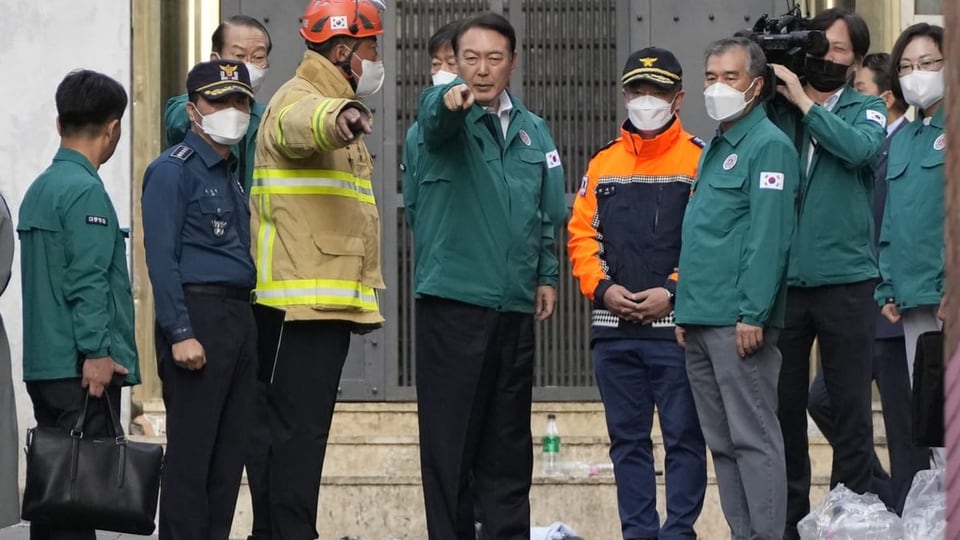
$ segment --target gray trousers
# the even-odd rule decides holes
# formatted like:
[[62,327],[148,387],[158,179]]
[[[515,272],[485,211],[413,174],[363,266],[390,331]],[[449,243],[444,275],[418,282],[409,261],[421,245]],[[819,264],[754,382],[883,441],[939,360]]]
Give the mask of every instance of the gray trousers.
[[691,326],[686,329],[686,350],[687,372],[705,440],[713,455],[721,506],[730,529],[732,540],[781,540],[786,518],[786,476],[783,440],[777,415],[777,389],[781,360],[776,344],[779,331],[772,329],[766,330],[762,349],[745,359],[737,355],[735,327],[717,327]]

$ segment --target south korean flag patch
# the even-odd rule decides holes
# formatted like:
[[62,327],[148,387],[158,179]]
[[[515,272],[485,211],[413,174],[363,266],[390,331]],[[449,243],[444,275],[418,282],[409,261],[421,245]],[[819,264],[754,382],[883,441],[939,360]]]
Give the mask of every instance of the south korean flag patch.
[[760,172],[760,180],[759,187],[762,189],[769,189],[782,191],[784,187],[784,174],[779,172]]
[[581,181],[578,193],[580,197],[585,197],[587,192],[588,180],[588,176],[584,175]]
[[332,16],[330,19],[330,26],[331,30],[338,30],[347,29],[348,25],[346,16],[341,15],[339,16]]
[[545,154],[547,167],[551,169],[557,167],[561,165],[561,161],[557,150],[554,150]]
[[886,126],[886,116],[878,111],[872,110],[866,110],[866,116],[867,120],[872,121],[876,123],[882,127]]

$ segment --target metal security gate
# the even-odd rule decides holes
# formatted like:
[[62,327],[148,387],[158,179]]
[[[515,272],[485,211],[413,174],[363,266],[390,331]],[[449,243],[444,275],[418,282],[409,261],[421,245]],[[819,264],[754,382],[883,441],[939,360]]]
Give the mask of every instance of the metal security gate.
[[[341,382],[341,400],[412,400],[415,396],[412,238],[404,216],[399,174],[399,159],[406,130],[415,121],[420,92],[430,84],[427,38],[443,24],[487,10],[503,13],[517,29],[519,64],[510,86],[531,110],[544,117],[556,141],[566,172],[566,189],[571,203],[591,155],[616,135],[623,115],[618,79],[629,51],[653,44],[673,50],[684,67],[688,97],[681,115],[687,130],[706,138],[714,127],[705,115],[701,96],[703,51],[709,42],[750,25],[762,13],[780,14],[785,8],[781,0],[388,0],[384,36],[380,44],[387,72],[383,90],[367,102],[375,111],[375,133],[366,140],[376,160],[374,186],[382,219],[383,267],[388,289],[382,299],[386,324],[382,330],[354,339]],[[537,327],[535,398],[539,400],[597,399],[589,348],[589,309],[570,273],[563,236],[560,247],[561,276],[557,311],[551,320]],[[240,12],[263,20],[274,39],[270,73],[258,98],[264,101],[293,74],[305,48],[297,30],[306,0],[220,0],[223,17]]]

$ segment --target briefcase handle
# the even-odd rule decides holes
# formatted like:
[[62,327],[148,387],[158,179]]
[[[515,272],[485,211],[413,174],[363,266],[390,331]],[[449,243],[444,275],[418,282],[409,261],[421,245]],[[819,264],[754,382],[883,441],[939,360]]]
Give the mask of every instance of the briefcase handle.
[[[110,423],[113,436],[117,444],[126,444],[126,436],[117,416],[110,404],[109,394],[104,390],[103,397],[103,402],[110,418]],[[89,393],[85,391],[81,412],[74,426],[70,431],[70,436],[78,439],[82,439],[84,435],[83,431],[85,423],[88,405],[90,397]]]

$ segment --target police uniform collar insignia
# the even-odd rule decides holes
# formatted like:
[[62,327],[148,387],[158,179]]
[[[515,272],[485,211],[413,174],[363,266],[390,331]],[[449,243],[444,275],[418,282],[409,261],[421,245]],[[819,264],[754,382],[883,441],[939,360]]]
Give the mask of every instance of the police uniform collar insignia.
[[173,150],[170,155],[175,158],[185,161],[191,156],[193,155],[194,151],[192,148],[183,144],[178,144]]
[[520,139],[526,146],[530,146],[531,144],[531,139],[529,135],[527,134],[525,130],[521,129],[518,134]]
[[730,170],[737,164],[738,158],[737,154],[730,154],[724,161],[722,166],[723,170]]

